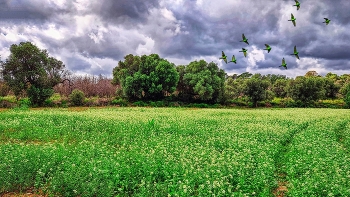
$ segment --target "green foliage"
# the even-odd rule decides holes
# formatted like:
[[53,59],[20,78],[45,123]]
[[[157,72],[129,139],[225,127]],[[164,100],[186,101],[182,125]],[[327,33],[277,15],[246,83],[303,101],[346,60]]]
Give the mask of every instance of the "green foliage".
[[316,104],[316,107],[327,108],[344,108],[344,107],[346,104],[347,103],[343,101],[345,100],[339,99],[328,100],[330,99],[326,100],[320,100],[314,104]]
[[350,107],[350,90],[346,95],[344,99],[344,101],[349,109]]
[[64,70],[64,66],[62,62],[52,57],[49,57],[46,50],[41,50],[30,42],[22,42],[18,45],[11,45],[10,50],[11,53],[9,57],[2,65],[2,73],[4,80],[17,97],[18,98],[22,91],[27,91],[33,105],[42,105],[46,99],[52,95],[52,88],[56,85],[61,82],[62,78],[68,73]]
[[171,93],[175,91],[179,78],[178,72],[177,72],[174,64],[169,62],[166,60],[161,58],[156,54],[152,54],[148,56],[146,55],[141,56],[141,57],[129,55],[125,57],[125,62],[119,62],[118,67],[115,68],[113,72],[114,79],[114,83],[120,83],[122,86],[124,94],[130,99],[160,99],[164,98],[165,93]]
[[112,105],[127,106],[128,105],[127,101],[121,98],[117,99],[114,99],[111,103]]
[[31,85],[27,91],[27,94],[30,100],[34,107],[35,106],[41,106],[44,104],[45,100],[52,96],[54,92],[55,91],[51,88],[43,88],[45,87],[38,88],[34,85]]
[[185,73],[183,77],[184,83],[188,88],[185,92],[190,95],[194,95],[197,101],[206,101],[215,103],[224,101],[224,95],[225,73],[223,70],[218,68],[217,64],[210,62],[209,64],[203,60],[198,61],[194,61],[189,64],[185,69]]
[[31,102],[29,98],[23,98],[19,100],[18,103],[20,108],[26,109],[30,107],[31,106]]
[[341,87],[339,84],[336,84],[333,78],[323,78],[324,83],[323,86],[325,94],[325,98],[335,99],[336,98],[339,91]]
[[287,96],[286,88],[288,81],[285,79],[278,79],[273,83],[272,88],[272,90],[274,93],[276,97],[278,97],[282,98]]
[[224,96],[227,102],[228,102],[232,99],[236,99],[240,96],[244,94],[244,86],[245,88],[244,80],[240,79],[242,78],[236,79],[234,79],[230,77],[225,82],[225,91]]
[[287,89],[288,95],[294,99],[294,100],[298,100],[307,105],[307,104],[318,100],[324,97],[325,93],[324,89],[323,88],[323,80],[321,77],[317,77],[311,76],[309,77],[299,76],[295,79],[288,82]]
[[82,106],[84,103],[85,98],[85,94],[80,90],[78,89],[74,89],[70,95],[69,96],[70,101],[73,105],[78,106]]
[[139,107],[142,107],[147,106],[147,103],[143,101],[137,101],[132,104],[135,105]]
[[247,95],[253,103],[253,107],[257,107],[257,102],[265,100],[266,96],[266,92],[267,88],[269,85],[269,81],[260,79],[261,78],[255,77],[251,77],[253,78],[247,79],[245,81],[245,87],[244,91],[245,95]]

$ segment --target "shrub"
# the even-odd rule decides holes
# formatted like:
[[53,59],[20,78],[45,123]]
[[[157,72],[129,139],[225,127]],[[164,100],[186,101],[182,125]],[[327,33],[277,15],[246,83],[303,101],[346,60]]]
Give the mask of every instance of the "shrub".
[[50,98],[53,95],[54,91],[53,89],[49,88],[36,87],[35,85],[31,85],[29,89],[27,90],[27,94],[33,106],[40,106],[44,105],[46,99]]
[[147,106],[147,103],[146,103],[142,101],[137,101],[133,103],[135,105],[140,107]]
[[149,104],[151,107],[157,107],[156,103],[152,101],[150,101]]
[[78,89],[74,89],[70,95],[70,97],[69,95],[70,101],[73,105],[78,106],[82,106],[84,103],[85,98],[85,94],[80,90]]
[[111,102],[112,105],[127,106],[127,101],[121,98],[117,99],[116,99]]
[[84,102],[83,102],[85,106],[91,107],[94,106],[98,106],[98,100],[93,98],[84,98]]
[[169,105],[171,107],[181,107],[181,106],[180,102],[170,102]]
[[317,102],[316,103],[316,107],[327,108],[345,108],[343,107],[347,105],[346,104],[344,100],[340,99],[336,99],[332,100],[320,100]]
[[29,98],[23,98],[19,100],[18,103],[18,107],[22,109],[27,109],[31,106],[31,102]]
[[167,106],[167,102],[161,101],[156,101],[155,103],[157,107],[163,107]]

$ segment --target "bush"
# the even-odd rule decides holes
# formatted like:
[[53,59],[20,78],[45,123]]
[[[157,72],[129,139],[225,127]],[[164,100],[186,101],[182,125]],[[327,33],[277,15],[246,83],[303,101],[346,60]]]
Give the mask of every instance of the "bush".
[[132,103],[137,106],[142,107],[147,106],[147,103],[146,103],[142,101],[139,101]]
[[80,90],[78,89],[74,89],[70,95],[69,94],[70,102],[75,106],[82,106],[84,103],[85,98],[85,94]]
[[31,102],[29,98],[23,98],[19,100],[18,103],[18,107],[21,109],[27,109],[31,106]]
[[167,106],[167,102],[161,101],[156,101],[155,103],[157,107],[163,107]]
[[195,103],[191,105],[193,106],[191,107],[202,108],[209,108],[209,105],[205,103]]
[[235,99],[231,101],[231,104],[233,104],[237,106],[247,106],[248,105],[247,102],[242,99]]
[[317,102],[316,103],[316,107],[325,108],[345,108],[343,107],[347,105],[346,104],[344,100],[340,99],[336,99],[332,100],[320,100]]
[[156,103],[152,101],[150,101],[149,104],[149,106],[153,107],[157,107]]
[[0,95],[0,108],[11,108],[15,107],[16,99],[16,97],[14,96],[9,96],[1,97]]
[[33,106],[42,106],[45,102],[45,100],[49,98],[53,95],[54,91],[53,89],[49,88],[45,88],[37,87],[33,85],[32,84],[28,90],[27,89],[27,94]]
[[117,99],[116,99],[111,102],[112,105],[127,106],[127,101],[121,98]]
[[96,99],[90,98],[84,98],[83,105],[89,107],[97,106],[98,101]]

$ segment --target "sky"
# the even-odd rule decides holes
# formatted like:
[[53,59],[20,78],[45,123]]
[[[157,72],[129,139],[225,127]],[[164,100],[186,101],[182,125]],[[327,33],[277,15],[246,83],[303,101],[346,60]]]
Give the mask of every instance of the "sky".
[[[67,69],[78,75],[102,75],[112,78],[112,71],[126,55],[131,54],[140,56],[156,53],[176,65],[187,65],[192,61],[203,59],[208,62],[214,62],[229,75],[238,74],[245,72],[267,74],[279,74],[294,78],[304,74],[308,71],[313,70],[322,75],[332,72],[338,74],[350,74],[350,0],[300,0],[300,10],[296,8],[294,0],[184,0],[0,0],[0,52],[1,60],[5,60],[10,54],[9,48],[13,44],[30,41],[41,49],[46,49],[52,57],[63,61]],[[230,61],[234,54],[238,64],[226,63],[220,59],[223,50]],[[292,55],[295,45],[299,53],[300,60]],[[241,41],[243,32],[248,39],[249,45]],[[288,69],[279,67],[285,57]],[[296,28],[290,20],[292,12],[296,19]],[[268,54],[264,44],[269,44],[272,49]],[[246,58],[241,51],[243,47],[249,52]],[[332,21],[326,26],[324,18],[328,18]]]

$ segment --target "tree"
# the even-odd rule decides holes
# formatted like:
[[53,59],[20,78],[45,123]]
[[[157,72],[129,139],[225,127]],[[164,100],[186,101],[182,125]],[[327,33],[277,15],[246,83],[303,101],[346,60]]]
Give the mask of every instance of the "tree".
[[257,102],[259,101],[263,101],[266,97],[266,92],[269,85],[270,84],[268,80],[262,80],[257,77],[257,74],[256,77],[253,77],[249,79],[245,80],[245,87],[244,91],[245,95],[247,95],[253,103],[254,106],[257,107]]
[[131,54],[128,55],[124,57],[125,61],[119,61],[117,66],[113,69],[113,77],[112,84],[117,85],[124,83],[125,83],[126,78],[127,76],[131,76],[136,72],[139,70],[139,65],[141,64],[141,60],[139,56],[134,56]]
[[319,76],[317,72],[315,71],[308,71],[305,75],[305,77],[314,77]]
[[294,79],[296,80],[291,80],[287,86],[287,94],[295,100],[298,100],[306,104],[312,101],[315,101],[322,98],[323,97],[325,93],[323,87],[323,79],[319,77],[309,77],[299,76]]
[[4,80],[15,94],[17,99],[23,90],[27,92],[32,104],[41,106],[47,97],[48,99],[53,93],[53,87],[59,83],[61,83],[68,79],[61,80],[68,74],[68,71],[64,70],[65,65],[60,61],[48,56],[47,50],[41,50],[36,46],[30,42],[21,42],[19,45],[13,44],[10,48],[11,54],[2,65],[2,73]]
[[246,78],[250,78],[253,74],[248,72],[245,72],[239,75],[238,76],[237,78],[246,79]]
[[346,93],[345,94],[344,101],[349,109],[350,107],[350,83],[348,83],[344,88]]
[[287,84],[287,80],[285,79],[277,79],[272,86],[272,91],[274,92],[275,96],[280,98],[284,98],[287,94],[286,89],[285,91]]
[[325,77],[327,78],[323,78],[323,82],[324,84],[323,86],[325,94],[325,98],[335,99],[336,98],[339,91],[341,87],[340,85],[335,83],[335,79],[333,78],[329,78]]
[[225,82],[225,99],[227,100],[236,99],[244,94],[244,85],[243,87],[244,80],[240,79],[236,79],[235,81],[232,77],[229,77]]
[[130,54],[125,57],[125,61],[119,61],[118,66],[113,69],[113,84],[121,84],[123,91],[125,96],[132,100],[141,99],[162,99],[166,95],[175,91],[179,79],[179,75],[176,69],[174,64],[167,61],[167,60],[160,58],[158,54],[144,55],[140,57],[138,56],[134,56]]
[[214,103],[223,101],[224,91],[225,76],[225,72],[221,69],[213,62],[208,63],[203,60],[198,61],[194,61],[187,65],[185,69],[185,73],[183,78],[185,83],[189,88],[187,93],[193,95],[194,100],[201,101],[210,102]]

